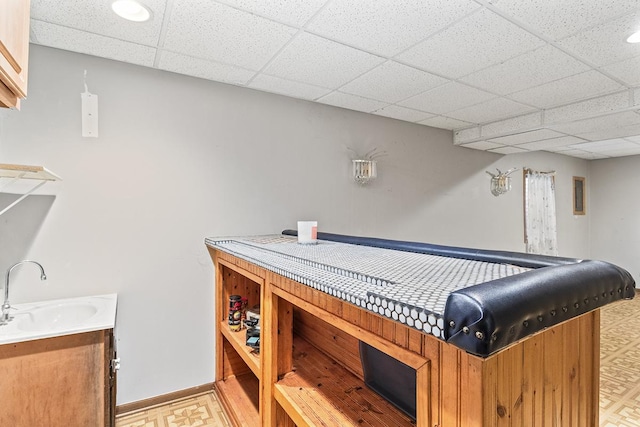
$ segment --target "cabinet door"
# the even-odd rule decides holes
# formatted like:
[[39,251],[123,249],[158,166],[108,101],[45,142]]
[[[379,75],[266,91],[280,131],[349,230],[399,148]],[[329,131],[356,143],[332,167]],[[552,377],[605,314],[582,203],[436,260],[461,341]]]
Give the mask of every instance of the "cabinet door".
[[0,5],[0,82],[0,104],[6,107],[17,107],[18,99],[26,97],[27,89],[27,72],[29,41],[29,0],[1,0]]

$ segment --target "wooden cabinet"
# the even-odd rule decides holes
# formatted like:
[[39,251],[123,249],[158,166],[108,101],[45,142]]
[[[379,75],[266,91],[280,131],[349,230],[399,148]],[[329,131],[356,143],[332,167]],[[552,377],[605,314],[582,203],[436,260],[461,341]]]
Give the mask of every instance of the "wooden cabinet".
[[[216,382],[224,405],[236,426],[347,426],[382,425],[428,427],[489,427],[533,425],[567,427],[576,425],[594,427],[598,426],[599,344],[599,310],[592,311],[526,338],[486,358],[475,356],[439,339],[265,269],[228,253],[208,247],[216,269],[216,311],[217,351]],[[359,351],[360,340],[415,370],[416,421],[412,420],[381,396],[365,385]],[[261,342],[260,355],[253,354],[244,344],[245,332],[230,332],[227,323],[227,306],[231,293],[247,296],[252,304],[261,303]]]
[[242,426],[260,426],[260,417],[263,391],[262,370],[260,353],[245,345],[245,330],[231,331],[228,324],[228,307],[230,295],[240,295],[247,298],[247,305],[251,307],[262,303],[262,296],[264,288],[264,276],[252,272],[224,259],[218,259],[216,265],[216,384],[222,398],[222,403],[236,424]]
[[[364,331],[336,315],[281,289],[289,284],[286,279],[233,256],[209,249],[216,267],[216,384],[223,404],[234,424],[238,426],[337,426],[376,425],[415,426],[412,420],[386,400],[365,385],[359,360],[358,341],[362,340],[415,368],[421,385],[418,391],[418,401],[428,402],[429,360],[423,356],[402,348],[374,333]],[[246,330],[232,332],[228,325],[228,297],[235,294],[248,298],[248,305],[261,304],[261,345],[259,354],[245,345]],[[342,302],[327,295],[317,295],[320,306],[331,305],[340,311]],[[417,416],[425,421],[420,426],[429,426],[428,406],[422,404]]]
[[29,24],[30,0],[1,0],[0,5],[0,107],[19,108],[19,100],[26,97],[27,91],[28,58],[29,46]]
[[96,331],[57,337],[0,345],[0,425],[20,427],[35,426],[62,427],[115,427],[115,374],[112,374],[111,363],[113,359],[113,330],[100,330]]

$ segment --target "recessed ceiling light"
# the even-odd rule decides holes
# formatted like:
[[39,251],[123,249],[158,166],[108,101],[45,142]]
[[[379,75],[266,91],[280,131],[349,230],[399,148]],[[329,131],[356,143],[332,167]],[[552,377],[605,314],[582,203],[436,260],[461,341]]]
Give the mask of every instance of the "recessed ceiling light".
[[640,31],[635,32],[635,33],[628,37],[626,41],[629,43],[640,43]]
[[116,14],[125,19],[136,22],[142,22],[146,21],[150,19],[151,13],[148,8],[137,1],[133,0],[117,0],[112,3],[112,9]]

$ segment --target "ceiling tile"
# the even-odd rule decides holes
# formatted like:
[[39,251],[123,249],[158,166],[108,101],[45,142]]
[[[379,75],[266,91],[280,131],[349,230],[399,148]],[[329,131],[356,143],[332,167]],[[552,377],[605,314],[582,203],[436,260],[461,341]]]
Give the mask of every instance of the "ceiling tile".
[[632,136],[625,138],[626,139],[636,143],[640,144],[640,132],[639,130],[638,135]]
[[541,108],[549,108],[577,101],[591,97],[610,93],[624,88],[621,85],[596,70],[591,70],[586,72],[561,79],[508,95],[509,98],[519,102],[526,103]]
[[465,143],[476,140],[476,139],[480,138],[480,126],[476,126],[468,128],[459,130],[454,132],[454,144],[460,144]]
[[598,97],[568,105],[549,109],[545,111],[545,121],[548,123],[558,123],[585,118],[597,115],[611,113],[629,107],[629,95],[628,91],[624,91],[613,94]]
[[506,147],[498,148],[490,150],[487,150],[494,153],[503,154],[507,155],[508,154],[516,154],[528,152],[528,150],[522,149],[517,147],[507,146]]
[[505,98],[496,98],[486,102],[447,113],[447,115],[456,119],[478,124],[494,121],[509,115],[516,115],[526,113],[533,110],[533,108],[510,100]]
[[402,1],[388,0],[334,0],[307,26],[309,31],[352,46],[385,56],[392,56],[409,47],[474,10],[479,8],[478,4],[469,0],[430,1],[418,0],[406,0]]
[[354,95],[344,93],[335,91],[316,100],[321,103],[358,111],[367,112],[378,110],[389,104],[382,102],[361,97]]
[[331,89],[322,88],[304,83],[296,82],[263,74],[259,74],[249,83],[248,87],[256,89],[309,100],[314,100],[331,92]]
[[[464,77],[461,81],[486,90],[503,95],[529,88],[588,70],[587,66],[556,48],[550,45],[546,45],[533,51],[525,53],[514,58]],[[540,64],[546,64],[542,68]]]
[[382,101],[394,103],[449,81],[440,77],[434,75],[393,61],[388,61],[366,73],[340,88],[340,91]]
[[501,137],[491,138],[490,141],[496,142],[505,145],[516,145],[528,142],[544,140],[545,139],[556,138],[564,135],[558,132],[548,129],[539,129],[531,131],[514,134]]
[[176,0],[168,25],[164,45],[164,49],[180,53],[254,70],[259,70],[289,41],[296,32],[293,28],[215,2],[194,2],[186,0]]
[[542,116],[541,112],[533,112],[535,113],[526,114],[494,122],[481,126],[481,136],[487,138],[497,136],[501,136],[505,134],[531,129],[542,127]]
[[640,134],[640,123],[633,125],[625,125],[618,127],[611,128],[609,127],[605,129],[592,131],[586,131],[582,133],[576,132],[578,136],[587,140],[594,141],[612,138],[625,137],[632,137]]
[[[588,159],[588,160],[596,158],[603,158],[592,153],[580,150],[572,149],[566,149],[568,150],[556,151],[551,151],[563,155],[580,158]],[[546,151],[550,151],[552,150],[548,150]]]
[[379,115],[410,122],[417,122],[434,116],[431,114],[395,105],[391,105],[375,111],[374,110],[373,114]]
[[543,45],[543,41],[486,9],[482,9],[413,47],[396,57],[396,59],[443,76],[453,78],[458,78],[498,63]]
[[238,85],[243,85],[247,83],[256,72],[236,67],[217,63],[201,59],[178,54],[167,51],[161,53],[158,64],[158,68],[164,70],[211,80]]
[[598,66],[602,66],[614,63],[640,55],[640,45],[634,44],[626,43],[626,39],[629,35],[638,30],[638,24],[640,21],[640,12],[638,12],[636,7],[636,12],[628,14],[622,17],[580,32],[573,36],[560,41],[559,45],[563,47]]
[[563,149],[569,149],[569,146],[581,142],[585,141],[577,137],[569,136],[564,136],[562,137],[554,138],[537,141],[518,145],[518,147],[533,151],[536,150],[557,151]]
[[604,152],[608,150],[635,149],[640,147],[640,145],[634,143],[620,138],[612,139],[599,141],[579,143],[571,146],[571,148],[592,152]]
[[640,146],[639,146],[635,148],[619,149],[610,150],[602,153],[600,154],[606,155],[612,157],[631,156],[632,155],[640,155]]
[[568,151],[576,151],[568,146],[562,146],[554,147],[556,146],[552,147],[547,147],[542,150],[545,151],[563,154]]
[[145,5],[152,11],[152,18],[144,24],[128,21],[118,16],[111,10],[110,1],[64,0],[31,0],[31,18],[42,21],[92,33],[115,38],[126,41],[155,47],[159,39],[167,0],[144,0]]
[[568,36],[580,30],[603,22],[609,19],[637,10],[638,6],[638,0],[617,0],[613,1],[589,0],[500,0],[493,2],[497,8],[540,31],[547,36],[555,40]]
[[587,139],[584,135],[592,132],[601,131],[635,125],[640,125],[640,116],[630,111],[620,113],[612,114],[605,116],[586,119],[573,122],[549,125],[548,127],[563,133],[575,135]]
[[477,141],[479,142],[475,142],[467,144],[460,145],[461,147],[477,149],[478,150],[487,150],[504,147],[502,146],[504,145],[493,142],[487,141]]
[[602,70],[618,78],[631,86],[640,86],[640,55],[617,63],[602,67]]
[[328,0],[271,0],[267,1],[263,0],[216,0],[219,2],[248,11],[261,16],[298,27],[303,26]]
[[352,80],[356,77],[370,70],[384,61],[384,59],[308,33],[302,33],[297,36],[272,62],[265,70],[265,73],[292,80],[299,81],[323,87],[337,88]]
[[149,47],[73,29],[32,19],[31,28],[32,42],[42,45],[71,51],[150,67],[153,66],[156,49]]
[[580,150],[568,150],[559,153],[565,155],[569,155],[573,157],[582,158],[588,160],[593,160],[609,158],[610,156],[604,153],[599,153],[587,152]]
[[425,111],[437,114],[442,114],[485,101],[497,97],[489,93],[460,83],[452,82],[430,90],[403,101],[399,103],[400,105]]
[[428,126],[445,129],[452,130],[468,127],[473,124],[472,123],[443,116],[437,116],[418,122],[421,124]]

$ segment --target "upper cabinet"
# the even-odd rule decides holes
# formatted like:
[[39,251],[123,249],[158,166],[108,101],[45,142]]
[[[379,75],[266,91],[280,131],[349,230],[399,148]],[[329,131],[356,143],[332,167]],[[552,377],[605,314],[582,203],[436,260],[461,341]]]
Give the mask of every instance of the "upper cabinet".
[[0,107],[10,107],[19,108],[20,99],[26,97],[27,91],[27,81],[29,38],[29,22],[30,0],[0,0]]

